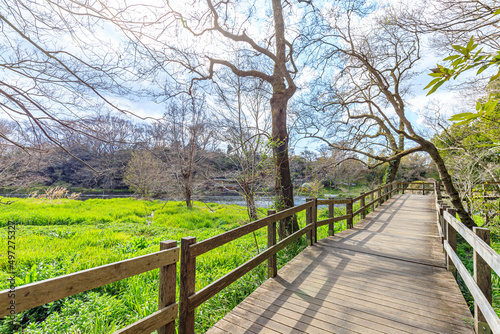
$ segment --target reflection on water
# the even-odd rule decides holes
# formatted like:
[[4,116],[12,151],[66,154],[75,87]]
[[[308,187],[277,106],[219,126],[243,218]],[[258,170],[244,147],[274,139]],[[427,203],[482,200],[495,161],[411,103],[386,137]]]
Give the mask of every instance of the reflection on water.
[[[242,206],[246,206],[246,203],[243,197],[238,195],[213,195],[211,196],[193,197],[193,201],[202,201],[206,203],[231,204]],[[81,200],[85,200],[94,198],[99,199],[121,198],[134,197],[138,197],[133,194],[99,194],[95,193],[93,194],[81,194],[79,198]],[[260,208],[267,208],[271,207],[274,201],[274,196],[256,196],[256,206]],[[303,196],[294,196],[295,205],[299,205],[305,203],[307,197]],[[0,196],[6,197],[10,197],[25,198],[29,196],[28,194],[0,194]],[[163,198],[160,200],[175,200],[173,199]],[[175,199],[178,200],[183,200],[181,199]]]
[[[238,195],[231,195],[227,196],[206,196],[193,199],[196,201],[202,201],[206,203],[231,204],[243,206],[246,206],[246,203],[243,197]],[[257,196],[255,202],[257,207],[263,208],[267,208],[271,207],[274,202],[274,197],[270,196]],[[299,205],[305,203],[306,197],[302,196],[294,196],[295,205]]]

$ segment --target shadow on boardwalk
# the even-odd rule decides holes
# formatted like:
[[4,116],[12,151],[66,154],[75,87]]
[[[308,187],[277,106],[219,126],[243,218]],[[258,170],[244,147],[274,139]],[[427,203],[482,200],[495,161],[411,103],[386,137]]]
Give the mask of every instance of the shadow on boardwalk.
[[208,333],[474,333],[473,327],[467,324],[472,317],[453,277],[445,268],[442,246],[438,237],[433,197],[417,195],[397,195],[370,214],[352,229],[324,239],[303,251],[279,271],[277,277],[267,281],[213,327]]

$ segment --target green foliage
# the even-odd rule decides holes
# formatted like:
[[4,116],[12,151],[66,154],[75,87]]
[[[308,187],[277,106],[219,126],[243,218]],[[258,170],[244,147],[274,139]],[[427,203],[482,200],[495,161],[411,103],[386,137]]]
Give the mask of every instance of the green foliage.
[[[132,199],[99,199],[82,202],[73,200],[47,200],[19,199],[13,205],[1,207],[0,221],[4,227],[8,220],[16,221],[16,264],[18,285],[39,281],[157,251],[161,240],[179,240],[185,236],[195,236],[199,242],[247,222],[247,213],[245,208],[233,205],[206,204],[194,202],[193,208],[187,208],[180,202],[145,201]],[[78,295],[22,312],[13,319],[0,320],[0,333],[21,333],[21,328],[27,333],[110,333],[157,311],[158,281],[158,269],[123,280]],[[197,289],[200,289],[226,274],[257,254],[254,237],[250,234],[197,258]],[[266,273],[265,263],[220,293],[197,309],[196,332],[204,332],[264,281]],[[303,240],[278,253],[278,263],[280,267],[306,246]],[[0,253],[0,289],[7,289],[8,266],[6,253]],[[255,232],[260,249],[265,249],[267,242],[266,229]],[[305,216],[302,212],[297,217],[302,227],[305,223]],[[7,229],[3,227],[0,231],[0,238],[6,239]],[[265,212],[259,211],[259,215],[263,216]]]
[[[448,63],[444,66],[438,64],[436,68],[429,75],[433,78],[425,88],[429,90],[427,95],[434,93],[441,85],[451,79],[456,79],[459,75],[472,69],[477,69],[476,74],[477,75],[490,68],[499,68],[497,72],[490,77],[490,83],[500,80],[500,50],[493,52],[485,53],[474,40],[472,35],[467,46],[451,45],[457,53],[443,59]],[[496,117],[496,108],[498,101],[496,94],[490,94],[487,101],[477,102],[476,107],[476,112],[469,112],[457,114],[450,118],[450,120],[462,124],[469,124],[474,121],[480,119],[490,119]],[[500,11],[497,10],[493,15],[499,15]]]

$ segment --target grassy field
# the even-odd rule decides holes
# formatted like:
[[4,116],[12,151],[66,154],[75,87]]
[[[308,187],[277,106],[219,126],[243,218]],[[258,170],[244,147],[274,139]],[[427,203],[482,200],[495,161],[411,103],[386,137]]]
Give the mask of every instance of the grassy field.
[[[161,240],[179,240],[185,236],[195,236],[199,241],[247,223],[246,208],[232,205],[206,204],[195,202],[192,209],[186,208],[182,202],[147,201],[131,199],[94,199],[85,201],[67,200],[23,199],[2,207],[0,214],[0,239],[7,240],[7,222],[12,221],[16,223],[16,286],[26,284],[157,251]],[[15,320],[7,319],[0,321],[0,333],[69,333],[107,333],[112,332],[152,313],[157,310],[158,282],[158,269],[140,275],[23,312]],[[256,232],[258,247],[252,234],[234,241],[197,258],[197,291],[257,254],[257,247],[264,250],[267,238],[265,228]],[[264,281],[266,272],[264,263],[197,309],[196,314],[196,332],[203,332],[209,328]],[[0,289],[6,289],[8,285],[7,245],[5,241],[0,250]],[[277,254],[279,268],[306,246],[303,237],[299,242]],[[327,226],[319,230],[319,238],[326,236]],[[303,212],[298,217],[301,226],[305,225]],[[320,209],[319,217],[327,217],[326,209]],[[344,214],[339,207],[336,215]],[[259,211],[260,216],[265,216],[265,211]]]

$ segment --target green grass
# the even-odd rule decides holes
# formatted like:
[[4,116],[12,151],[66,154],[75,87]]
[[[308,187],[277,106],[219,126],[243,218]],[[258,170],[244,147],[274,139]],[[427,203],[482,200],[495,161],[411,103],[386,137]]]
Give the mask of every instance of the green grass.
[[[199,241],[217,235],[247,222],[246,209],[235,205],[206,204],[195,202],[193,208],[186,208],[183,202],[144,201],[128,198],[124,199],[94,199],[85,201],[67,200],[20,199],[8,206],[3,206],[0,215],[0,239],[7,240],[7,222],[16,222],[16,285],[19,286],[158,251],[161,240],[179,240],[186,236],[194,236]],[[142,274],[23,312],[13,319],[7,318],[0,322],[0,333],[55,333],[110,333],[157,311],[158,269]],[[254,236],[249,234],[197,258],[196,289],[200,289],[227,273],[257,254]],[[196,332],[204,332],[266,280],[266,268],[264,263],[196,309]],[[282,266],[302,250],[306,245],[305,237],[278,253],[278,267]],[[6,240],[0,250],[0,289],[8,288],[8,277],[7,246]],[[267,240],[266,228],[256,232],[259,249],[265,249]],[[305,225],[305,212],[297,214],[300,226]],[[327,226],[319,229],[318,239],[327,236]],[[328,217],[327,208],[320,208],[319,219]],[[336,216],[344,214],[345,208],[336,208]],[[264,217],[265,211],[261,210],[259,214]],[[342,229],[339,222],[335,229]]]

